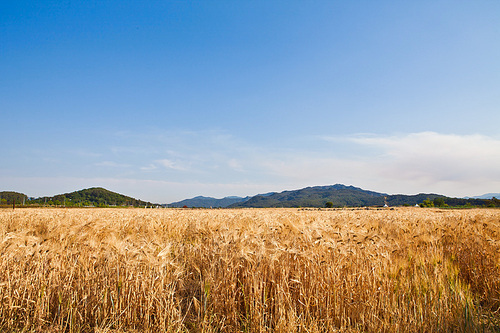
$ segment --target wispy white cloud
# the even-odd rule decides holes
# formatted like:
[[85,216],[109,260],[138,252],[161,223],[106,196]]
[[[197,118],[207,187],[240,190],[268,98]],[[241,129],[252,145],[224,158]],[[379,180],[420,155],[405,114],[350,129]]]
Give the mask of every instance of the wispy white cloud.
[[230,195],[238,195],[242,196],[251,195],[268,192],[275,189],[275,185],[271,183],[242,183],[183,181],[184,182],[150,179],[128,178],[109,178],[97,177],[93,178],[67,177],[8,177],[0,176],[0,182],[4,189],[10,189],[18,191],[34,197],[45,196],[52,196],[58,194],[72,192],[76,190],[93,187],[103,187],[122,194],[143,200],[159,203],[167,203],[193,197],[202,194],[209,196],[221,198]]
[[143,171],[152,171],[158,169],[158,167],[157,166],[153,164],[148,164],[150,165],[140,167],[140,170]]
[[[391,193],[401,193],[436,192],[454,196],[478,194],[497,191],[500,186],[500,140],[480,135],[460,135],[425,132],[386,136],[367,134],[339,137],[318,137],[315,142],[311,142],[311,138],[304,138],[305,144],[296,148],[287,147],[285,143],[282,147],[257,146],[238,139],[228,134],[214,131],[177,133],[176,141],[177,147],[169,146],[152,160],[149,166],[140,169],[144,171],[155,171],[164,170],[175,173],[178,181],[189,182],[194,179],[200,183],[224,183],[275,184],[273,190],[296,188],[304,186],[339,183],[345,183]],[[164,142],[164,137],[159,139],[159,144]],[[316,149],[307,149],[312,145]]]
[[[365,158],[361,156],[361,163],[359,167],[372,177],[365,182],[373,184],[379,188],[396,189],[401,192],[416,191],[434,191],[452,195],[467,195],[467,193],[481,193],[487,189],[500,188],[500,140],[480,135],[464,135],[444,134],[432,132],[423,132],[391,136],[384,136],[366,135],[342,138],[364,149],[369,148],[373,152]],[[333,142],[336,138],[326,138],[328,142]],[[350,174],[356,174],[356,170],[352,170]],[[359,179],[365,178],[360,175]]]
[[[500,185],[500,139],[478,135],[461,135],[426,132],[386,136],[369,134],[340,137],[317,137],[313,143],[311,137],[305,138],[303,145],[296,145],[301,139],[297,138],[292,148],[286,144],[272,146],[251,144],[223,132],[206,131],[177,133],[149,138],[142,143],[154,148],[143,154],[137,145],[137,154],[127,151],[115,151],[108,155],[109,160],[94,163],[98,177],[54,177],[18,178],[17,183],[25,185],[26,193],[33,195],[56,193],[94,186],[105,186],[128,195],[158,202],[171,202],[198,195],[218,196],[235,195],[249,195],[266,192],[300,188],[306,186],[342,183],[382,192],[412,194],[422,192],[434,192],[452,196],[476,195],[491,192],[498,192]],[[103,169],[126,167],[127,173],[113,174]],[[3,187],[15,183],[4,177],[1,181]],[[10,189],[23,189],[17,186]],[[314,150],[307,148],[314,146]]]
[[479,135],[463,135],[465,136],[442,134],[431,132],[423,132],[399,136],[355,138],[351,140],[359,145],[373,147],[382,153],[376,162],[382,166],[379,174],[401,178],[416,177],[432,182],[451,180],[464,181],[469,180],[500,179],[500,141],[492,138]]
[[180,171],[185,171],[189,169],[187,167],[180,164],[179,162],[170,160],[171,159],[161,159],[156,161],[156,163],[167,169],[177,170]]
[[244,167],[240,160],[233,158],[232,158],[227,161],[227,164],[231,169],[239,171],[244,171]]

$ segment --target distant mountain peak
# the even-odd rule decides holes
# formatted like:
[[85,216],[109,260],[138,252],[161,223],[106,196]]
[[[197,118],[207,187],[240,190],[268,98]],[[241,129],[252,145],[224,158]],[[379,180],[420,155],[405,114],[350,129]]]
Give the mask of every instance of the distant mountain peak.
[[313,186],[295,190],[288,190],[278,193],[272,193],[266,196],[260,195],[255,196],[245,201],[231,205],[231,207],[324,207],[327,202],[331,202],[336,206],[357,206],[371,204],[383,205],[385,193],[381,193],[365,190],[352,186],[348,186],[341,184],[318,186]]
[[192,207],[202,208],[219,207],[224,208],[236,203],[244,201],[248,199],[248,197],[244,198],[236,196],[226,197],[219,199],[211,197],[198,196],[193,198],[175,202],[168,204],[169,207],[185,207],[183,206]]
[[[492,199],[494,197],[498,199],[500,199],[500,193],[486,193],[486,194],[470,197],[473,199]],[[466,198],[468,198],[467,196]]]

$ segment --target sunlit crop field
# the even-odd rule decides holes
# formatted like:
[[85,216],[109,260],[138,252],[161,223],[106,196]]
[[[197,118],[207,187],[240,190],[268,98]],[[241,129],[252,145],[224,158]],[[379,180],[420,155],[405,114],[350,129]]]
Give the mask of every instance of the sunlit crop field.
[[234,210],[142,209],[0,209],[0,331],[139,332],[406,332],[500,331],[500,210],[447,210],[406,208],[391,210],[347,210],[248,209]]

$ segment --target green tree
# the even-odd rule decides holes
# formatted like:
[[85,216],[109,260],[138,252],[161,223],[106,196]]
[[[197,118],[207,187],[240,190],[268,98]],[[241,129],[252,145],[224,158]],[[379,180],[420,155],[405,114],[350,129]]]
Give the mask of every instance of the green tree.
[[433,200],[433,205],[437,207],[443,207],[445,206],[445,202],[443,198],[438,197]]
[[333,202],[329,201],[330,202],[326,202],[325,205],[326,208],[333,208],[333,204],[334,206]]
[[434,205],[433,201],[431,201],[428,197],[425,201],[424,199],[423,202],[419,205],[422,207],[434,207]]

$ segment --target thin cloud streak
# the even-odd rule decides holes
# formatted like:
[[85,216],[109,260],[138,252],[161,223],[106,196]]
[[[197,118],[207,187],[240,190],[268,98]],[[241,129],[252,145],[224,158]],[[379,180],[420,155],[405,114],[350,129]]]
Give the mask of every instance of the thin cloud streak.
[[[225,132],[211,131],[192,132],[184,131],[155,137],[157,146],[165,148],[165,154],[159,152],[151,163],[157,173],[153,178],[153,182],[164,179],[175,180],[174,184],[185,184],[183,189],[175,185],[177,198],[171,200],[183,199],[180,194],[201,195],[245,195],[263,192],[298,188],[306,186],[344,183],[384,192],[411,194],[421,192],[434,192],[454,196],[461,196],[496,191],[500,186],[500,141],[489,137],[478,135],[459,135],[424,132],[389,136],[363,135],[336,138],[325,145],[318,144],[319,149],[312,151],[305,148],[258,146],[246,142]],[[241,189],[248,189],[247,183],[256,193],[244,193]],[[231,189],[235,191],[223,193],[218,189]],[[164,190],[172,197],[171,188]],[[138,173],[136,178],[143,178]],[[167,144],[175,141],[175,145]]]
[[[5,188],[21,191],[33,196],[50,195],[96,186],[101,186],[134,197],[160,203],[166,203],[200,195],[220,197],[235,195],[245,196],[268,192],[296,189],[308,186],[342,183],[380,192],[409,194],[432,192],[452,196],[469,196],[498,191],[500,187],[500,140],[482,135],[460,135],[425,132],[386,136],[374,135],[361,135],[338,137],[317,137],[313,143],[310,137],[297,139],[295,143],[303,140],[306,144],[296,147],[256,146],[224,132],[203,131],[199,132],[174,132],[163,135],[134,136],[133,141],[155,149],[143,150],[137,143],[132,150],[114,150],[107,160],[92,164],[98,176],[74,177],[66,173],[56,177],[24,177],[11,178],[4,175],[0,180]],[[119,175],[106,172],[102,169],[126,168],[128,172]],[[124,148],[129,143],[124,139]],[[315,146],[314,150],[306,149]]]
[[181,182],[147,179],[121,178],[90,178],[68,177],[0,177],[0,181],[6,189],[14,189],[18,191],[34,197],[47,196],[52,196],[58,194],[72,192],[76,190],[93,187],[103,187],[109,190],[142,200],[150,201],[154,203],[167,203],[193,197],[202,194],[220,198],[231,195],[238,195],[242,196],[251,195],[268,192],[275,188],[273,184],[229,183],[217,183]]
[[376,156],[366,160],[364,168],[367,172],[371,170],[373,177],[366,181],[379,187],[386,186],[388,191],[432,191],[453,195],[467,195],[472,192],[481,193],[489,189],[498,189],[500,185],[500,140],[480,135],[463,135],[443,134],[432,132],[423,132],[396,136],[372,136],[348,138],[348,140],[362,147],[368,147],[377,152]]
[[389,167],[386,172],[382,170],[384,175],[390,174],[401,178],[406,178],[410,176],[420,176],[435,182],[445,180],[468,181],[466,180],[500,179],[500,141],[492,138],[479,135],[469,135],[463,136],[442,134],[431,132],[423,132],[402,136],[371,138],[361,138],[353,139],[357,144],[369,146],[382,151],[383,155],[382,163]]
[[156,161],[158,164],[167,169],[170,169],[182,171],[187,171],[188,169],[188,167],[183,166],[178,163],[177,161],[173,161],[169,159],[163,159]]

